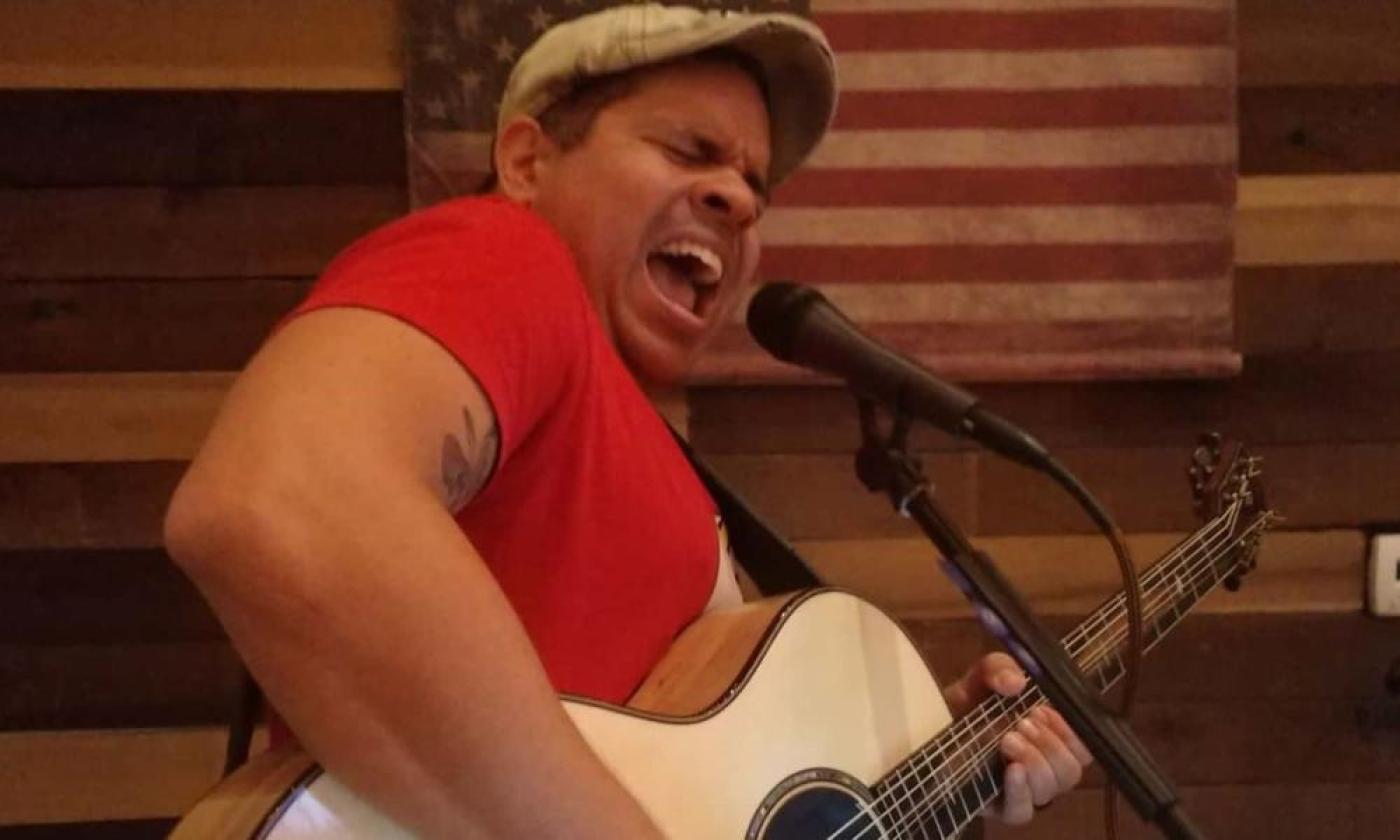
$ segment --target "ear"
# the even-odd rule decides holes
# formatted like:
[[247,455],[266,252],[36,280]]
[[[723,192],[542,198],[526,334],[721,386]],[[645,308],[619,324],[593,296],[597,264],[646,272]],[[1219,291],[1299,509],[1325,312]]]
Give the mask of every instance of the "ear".
[[557,147],[534,118],[521,114],[509,120],[499,133],[494,144],[493,155],[499,182],[498,189],[509,198],[528,205],[532,204],[539,191],[541,179],[547,167],[557,153]]

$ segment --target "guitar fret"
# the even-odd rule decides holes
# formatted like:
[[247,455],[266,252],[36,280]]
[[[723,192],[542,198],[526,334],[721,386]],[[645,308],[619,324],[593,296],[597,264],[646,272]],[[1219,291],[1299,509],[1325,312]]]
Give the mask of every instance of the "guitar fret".
[[1107,691],[1125,672],[1125,666],[1119,654],[1115,654],[1102,664],[1096,671],[1102,692]]
[[909,815],[909,822],[918,830],[919,835],[927,839],[929,836],[920,815],[923,809],[927,807],[929,796],[929,783],[933,778],[933,768],[929,767],[929,778],[923,778],[923,772],[925,768],[919,765],[912,765],[915,771],[914,778],[916,783],[908,800],[907,805]]
[[902,830],[908,820],[905,811],[905,804],[908,797],[907,774],[902,772],[897,775],[891,788],[892,799],[886,808],[891,828]]
[[925,794],[922,782],[915,786],[912,794],[906,803],[908,816],[907,820],[924,840],[930,840],[922,820],[919,816],[921,808],[925,805]]
[[1221,579],[1218,570],[1213,563],[1208,565],[1207,570],[1210,574],[1203,576],[1199,574],[1196,578],[1196,586],[1193,591],[1197,598],[1203,597],[1217,586]]

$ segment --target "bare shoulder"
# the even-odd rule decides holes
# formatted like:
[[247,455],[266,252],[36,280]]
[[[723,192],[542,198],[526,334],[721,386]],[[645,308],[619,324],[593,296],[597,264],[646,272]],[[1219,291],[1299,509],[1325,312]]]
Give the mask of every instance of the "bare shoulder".
[[418,329],[391,316],[367,309],[345,307],[319,310],[295,318],[271,338],[236,381],[205,448],[213,458],[222,447],[244,445],[265,453],[268,448],[295,459],[336,460],[338,466],[354,465],[370,473],[379,468],[411,470],[434,488],[445,505],[454,511],[472,497],[488,478],[499,449],[497,426],[489,402],[473,378],[443,346]]

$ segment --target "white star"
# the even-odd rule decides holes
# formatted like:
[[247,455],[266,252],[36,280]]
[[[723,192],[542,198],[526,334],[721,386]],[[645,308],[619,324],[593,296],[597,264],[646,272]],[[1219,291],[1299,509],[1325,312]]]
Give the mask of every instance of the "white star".
[[529,16],[533,29],[537,32],[542,32],[550,27],[553,22],[553,16],[549,14],[540,6],[536,6],[534,10]]
[[459,82],[464,93],[469,99],[479,91],[482,80],[482,76],[479,72],[473,71],[467,71],[458,74]]
[[493,48],[497,60],[503,63],[509,63],[513,61],[518,51],[516,46],[508,39],[503,35]]
[[426,115],[431,119],[441,120],[446,118],[446,104],[441,98],[435,98],[425,101],[423,105]]
[[473,3],[467,3],[456,8],[454,13],[457,30],[464,38],[476,35],[481,25],[481,13],[479,7]]
[[447,43],[441,41],[433,41],[424,46],[423,53],[423,58],[427,61],[446,63],[450,61],[450,54]]

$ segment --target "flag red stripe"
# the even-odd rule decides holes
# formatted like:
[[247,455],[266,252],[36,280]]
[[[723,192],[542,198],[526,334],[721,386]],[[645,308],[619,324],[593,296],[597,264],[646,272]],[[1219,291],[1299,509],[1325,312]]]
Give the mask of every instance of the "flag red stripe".
[[973,206],[1228,203],[1234,201],[1235,175],[1234,166],[1144,166],[1140,167],[1061,168],[801,169],[779,188],[776,202],[781,206],[829,207],[870,206]]
[[1038,282],[1112,280],[1132,281],[1189,280],[1227,275],[1234,255],[1231,241],[1158,244],[1087,244],[971,246],[778,246],[764,248],[758,275],[767,281],[780,279],[810,283],[910,282]]
[[[1094,348],[1078,351],[1039,352],[1027,344],[1014,353],[975,351],[963,353],[935,353],[913,354],[921,363],[956,381],[1058,381],[1235,376],[1241,371],[1241,356],[1225,343],[1201,342],[1189,347],[1171,348],[1145,346],[1102,352]],[[708,351],[701,359],[690,380],[694,384],[733,384],[794,383],[827,381],[813,373],[777,361],[755,347],[724,352]]]
[[[1023,351],[1030,347],[1049,352],[1112,350],[1139,348],[1184,348],[1200,345],[1204,336],[1213,336],[1227,344],[1234,331],[1231,319],[1162,318],[1149,320],[1137,319],[1051,322],[1026,320],[983,322],[932,321],[913,323],[870,322],[862,324],[861,329],[906,353],[920,355],[948,353]],[[743,325],[730,325],[721,329],[709,347],[717,352],[736,351],[752,346],[753,340]]]
[[1131,88],[1093,88],[1061,90],[992,91],[966,90],[855,91],[842,92],[834,124],[839,129],[959,128],[966,127],[1015,128],[1051,128],[1205,124],[1220,124],[1234,119],[1234,94],[1230,88],[1209,86],[1186,87],[1152,86]]
[[1212,46],[1230,44],[1232,20],[1229,12],[1162,8],[1114,8],[1018,12],[943,10],[826,13],[815,16],[837,52],[903,50],[949,50],[966,49],[995,50],[1075,49],[1141,46]]

